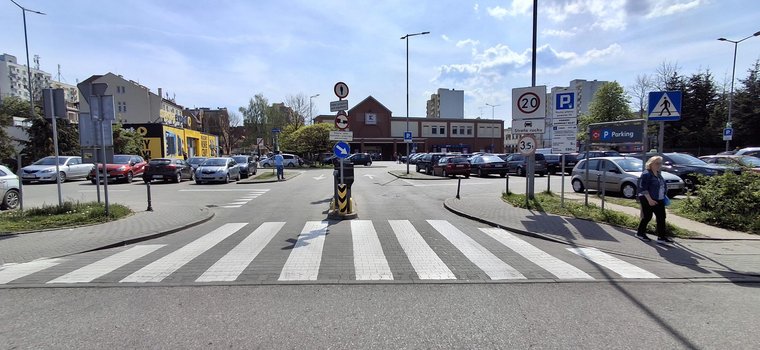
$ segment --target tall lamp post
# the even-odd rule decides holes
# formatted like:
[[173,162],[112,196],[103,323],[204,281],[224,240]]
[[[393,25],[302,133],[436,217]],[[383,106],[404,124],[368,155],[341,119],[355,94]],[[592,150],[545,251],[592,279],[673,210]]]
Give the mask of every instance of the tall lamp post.
[[[494,111],[495,107],[500,106],[499,104],[493,105],[495,104],[492,104],[486,103],[486,105],[491,107],[492,109],[492,121],[495,121],[494,115]],[[494,153],[494,139],[495,137],[492,130],[491,148],[491,152]]]
[[[760,36],[760,31],[755,33],[740,40],[736,41],[730,40],[722,37],[716,40],[729,42],[734,44],[734,49],[733,64],[732,73],[731,88],[729,98],[729,108],[728,115],[727,128],[731,126],[732,109],[734,90],[735,71],[737,51],[739,43],[748,39],[755,36]],[[726,151],[730,151],[729,150],[730,141],[726,140]]]
[[[420,35],[425,35],[431,33],[428,31],[423,32],[415,33],[405,35],[400,38],[402,40],[406,40],[406,132],[409,132],[409,37]],[[406,143],[406,174],[409,174],[409,143]]]
[[313,124],[312,105],[312,99],[320,96],[320,94],[316,94],[314,95],[309,97],[309,123],[312,124]]
[[30,101],[30,117],[35,117],[34,108],[34,97],[33,92],[31,68],[29,59],[28,38],[27,34],[26,17],[26,12],[30,12],[42,15],[45,15],[45,13],[33,10],[28,9],[20,5],[14,0],[9,0],[14,4],[22,10],[22,14],[24,27],[24,32],[26,52],[26,56],[28,79],[28,85]]

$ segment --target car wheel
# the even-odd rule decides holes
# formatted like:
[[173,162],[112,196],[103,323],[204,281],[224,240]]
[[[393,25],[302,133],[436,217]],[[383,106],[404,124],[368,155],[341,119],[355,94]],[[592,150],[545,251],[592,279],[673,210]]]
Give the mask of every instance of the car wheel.
[[270,166],[268,163],[264,163],[262,166],[265,168],[269,168]]
[[484,175],[482,169],[478,169],[478,176],[480,177],[484,177]]
[[368,166],[371,166],[372,164],[372,162],[369,162],[364,165]]
[[97,184],[96,178],[95,180],[94,178],[90,180],[92,184]]
[[227,174],[225,178],[224,183],[228,184],[228,182],[229,184],[231,179],[229,174]]
[[65,172],[61,171],[58,176],[60,180],[61,183],[63,183],[65,182],[67,177]]
[[430,168],[426,168],[426,174],[432,174],[432,168],[428,167]]
[[635,185],[631,183],[624,183],[621,188],[621,192],[624,198],[629,199],[633,199],[635,198],[637,193],[637,189]]
[[572,181],[572,187],[575,192],[580,193],[584,191],[584,187],[580,180],[576,179]]
[[7,191],[0,205],[4,209],[16,209],[19,205],[20,201],[20,197],[19,193],[16,189],[12,189]]
[[470,178],[470,174],[468,173],[464,175],[466,179],[469,179]]
[[181,172],[177,172],[175,177],[174,182],[179,183],[181,183],[182,179]]
[[241,176],[239,172],[236,178],[236,181],[240,181],[241,180]]
[[26,180],[22,180],[22,184],[27,185],[31,183],[31,181]]
[[190,175],[189,180],[192,181],[194,180],[194,172],[191,172]]
[[418,174],[421,170],[419,166],[417,164],[416,168],[416,172],[418,172]]
[[503,173],[498,174],[501,175],[499,176],[503,178],[506,177],[506,173],[505,172]]
[[289,163],[285,166],[288,168],[294,168],[296,167],[294,163]]
[[131,183],[133,180],[133,174],[132,172],[128,172],[127,174],[126,181],[124,182],[128,183]]
[[525,175],[524,171],[522,167],[518,167],[516,172],[518,176],[525,176]]
[[197,180],[195,181],[196,185],[200,185],[204,183],[203,182],[199,180]]
[[448,176],[445,170],[443,170],[442,173],[442,177],[447,177]]
[[545,176],[545,173],[544,172],[540,172],[537,174],[541,177]]

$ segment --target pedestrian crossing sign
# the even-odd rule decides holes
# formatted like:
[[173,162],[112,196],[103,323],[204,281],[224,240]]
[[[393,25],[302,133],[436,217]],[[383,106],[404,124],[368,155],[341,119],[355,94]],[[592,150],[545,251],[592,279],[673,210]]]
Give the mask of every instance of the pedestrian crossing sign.
[[681,119],[681,107],[682,93],[679,91],[658,91],[658,92],[649,92],[648,117],[648,121],[676,121]]

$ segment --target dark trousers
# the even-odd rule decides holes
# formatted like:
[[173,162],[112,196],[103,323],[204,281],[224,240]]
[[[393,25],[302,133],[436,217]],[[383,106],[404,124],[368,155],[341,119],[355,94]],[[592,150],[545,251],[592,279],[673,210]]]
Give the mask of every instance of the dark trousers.
[[647,197],[640,197],[639,199],[642,210],[641,217],[637,232],[638,235],[645,235],[647,224],[651,221],[653,214],[656,215],[656,229],[658,237],[665,237],[666,215],[664,203],[662,200],[657,200],[657,204],[654,206],[650,206],[646,198]]

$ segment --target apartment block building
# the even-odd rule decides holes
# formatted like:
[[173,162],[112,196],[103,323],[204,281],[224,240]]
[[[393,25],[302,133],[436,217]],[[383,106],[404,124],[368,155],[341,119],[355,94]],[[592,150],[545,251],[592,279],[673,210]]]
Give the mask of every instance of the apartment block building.
[[[28,83],[29,82],[28,69],[26,65],[19,64],[15,56],[3,53],[0,57],[0,98],[15,96],[26,100],[30,99]],[[32,85],[35,102],[41,101],[42,95],[42,89],[50,87],[52,80],[51,74],[37,69],[31,68],[32,78]]]
[[433,94],[426,104],[426,117],[431,118],[464,119],[464,90],[447,89],[439,88],[436,94]]
[[551,147],[552,131],[552,126],[551,121],[554,114],[555,107],[553,102],[555,94],[570,91],[575,91],[575,107],[576,117],[585,114],[589,114],[589,109],[595,94],[603,84],[608,83],[608,81],[603,81],[595,80],[591,81],[580,79],[571,80],[568,87],[553,87],[547,95],[547,107],[546,130],[544,134],[540,135],[541,140],[537,140],[543,149]]

